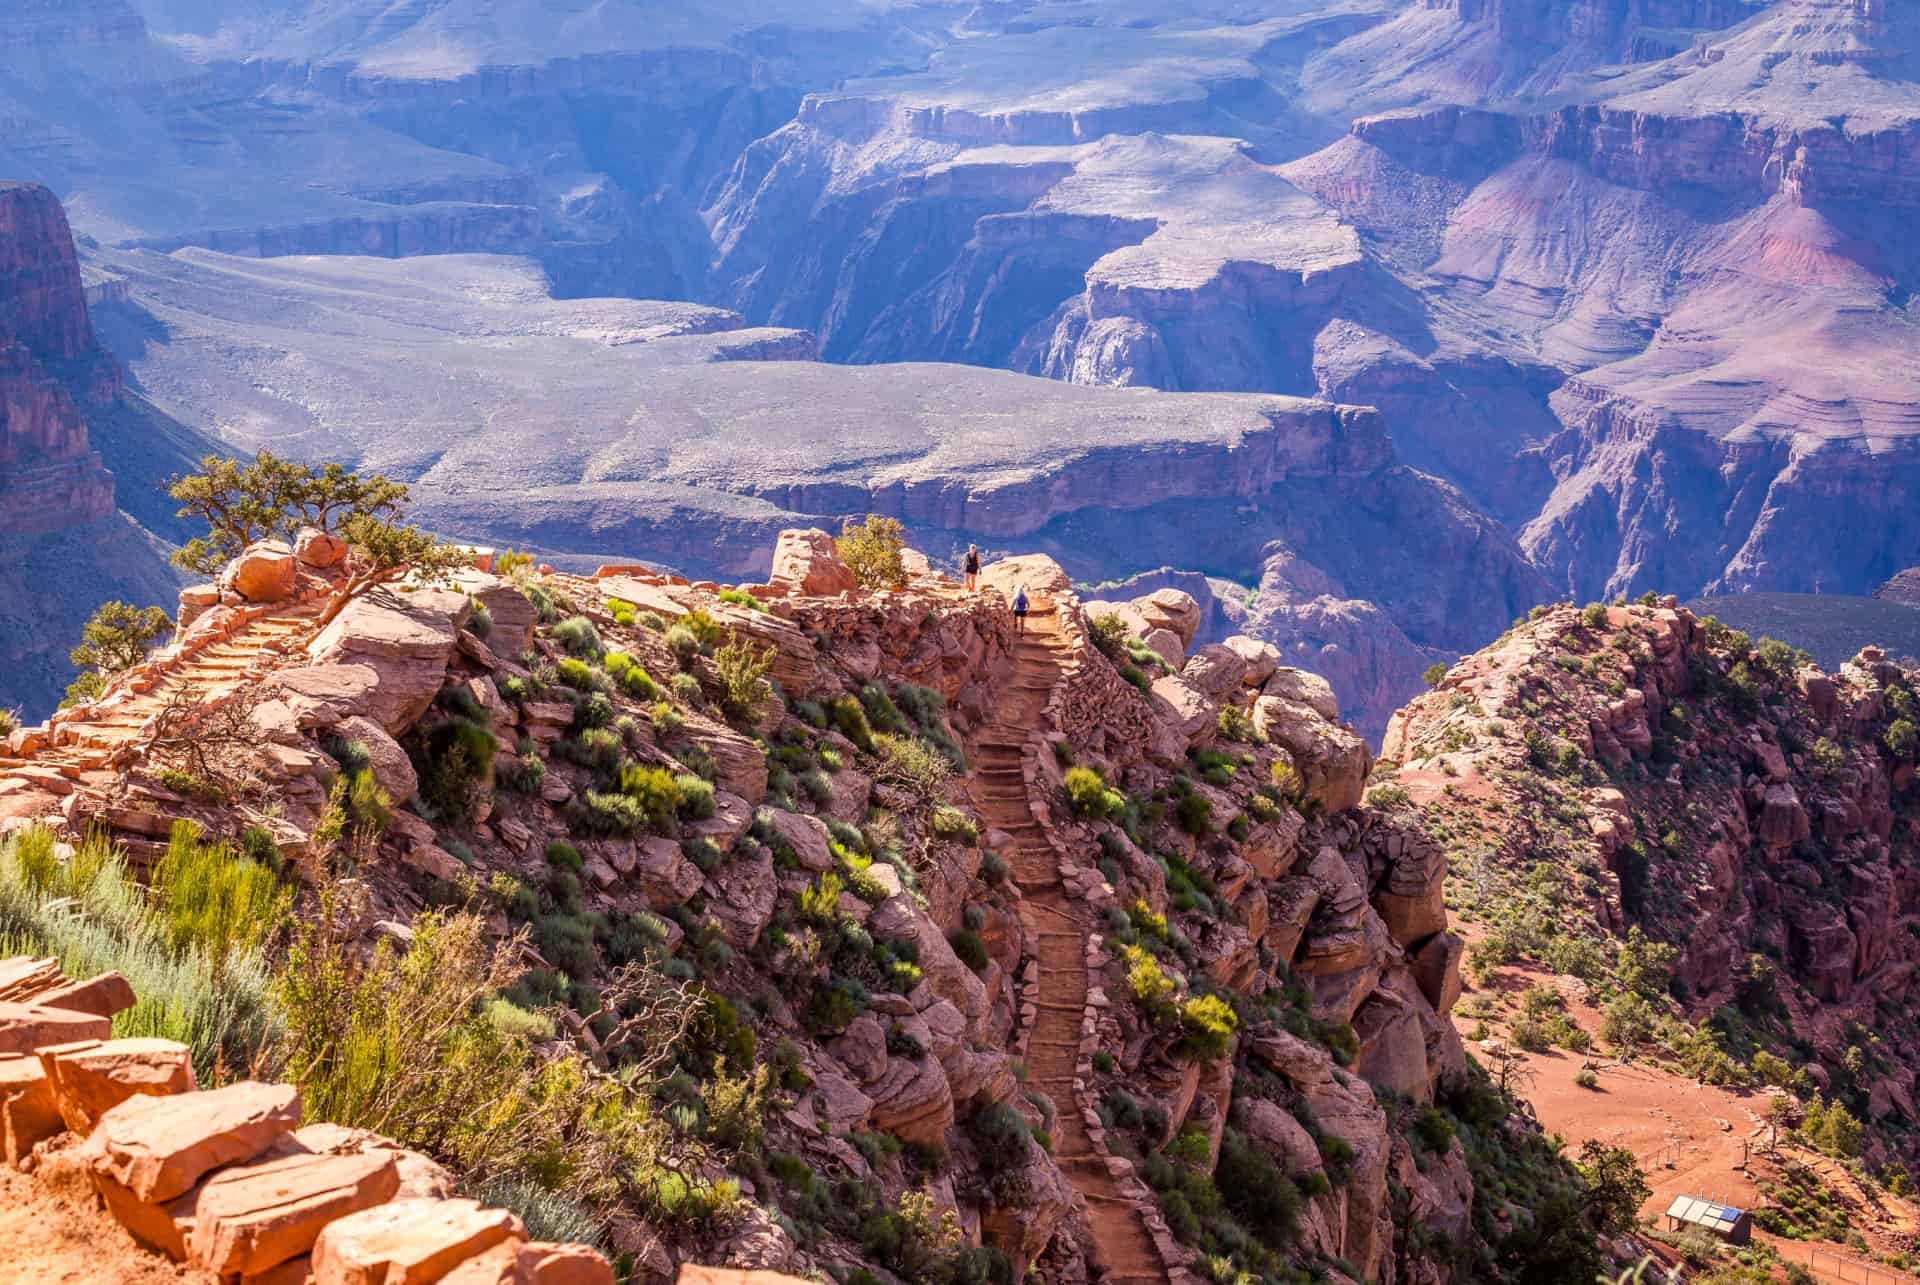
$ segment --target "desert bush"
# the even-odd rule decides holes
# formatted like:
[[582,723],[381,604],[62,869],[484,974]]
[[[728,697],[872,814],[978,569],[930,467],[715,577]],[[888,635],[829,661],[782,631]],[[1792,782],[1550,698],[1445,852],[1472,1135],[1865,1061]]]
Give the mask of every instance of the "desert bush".
[[1075,766],[1066,771],[1063,781],[1069,804],[1076,815],[1092,820],[1113,820],[1123,814],[1126,807],[1126,797],[1118,791],[1109,788],[1103,775],[1096,769],[1084,766]]
[[604,670],[621,688],[626,695],[635,700],[648,702],[659,699],[660,689],[656,681],[636,659],[624,652],[615,651],[607,653],[604,659]]
[[1450,667],[1443,663],[1437,662],[1423,670],[1422,678],[1428,687],[1438,687],[1444,680]]
[[772,646],[761,648],[745,639],[737,639],[718,649],[713,658],[721,685],[723,706],[736,716],[749,717],[770,697],[771,689],[766,679],[775,656]]
[[1123,947],[1123,954],[1127,967],[1127,980],[1130,993],[1136,1002],[1155,1015],[1163,1013],[1169,1005],[1174,989],[1174,982],[1168,977],[1155,958],[1139,946],[1131,945]]
[[637,805],[648,824],[663,831],[671,825],[679,807],[681,795],[676,776],[670,769],[657,766],[630,764],[621,774],[620,788],[622,794]]
[[938,837],[971,845],[978,840],[978,827],[972,818],[955,808],[943,806],[935,809],[931,823],[933,833]]
[[676,794],[676,809],[679,815],[694,820],[704,820],[712,817],[716,811],[715,790],[712,782],[694,773],[681,773],[673,775],[673,783]]
[[720,590],[717,596],[719,601],[763,613],[768,611],[767,605],[744,589],[736,588]]
[[1111,661],[1119,662],[1127,653],[1127,642],[1130,632],[1124,620],[1116,614],[1110,613],[1095,617],[1090,621],[1088,630],[1090,641]]
[[903,560],[904,530],[899,520],[879,515],[870,515],[861,523],[845,523],[841,534],[835,541],[835,549],[842,562],[852,571],[858,583],[864,588],[895,588],[904,586],[907,579]]
[[977,932],[963,928],[949,935],[949,943],[960,960],[976,973],[982,972],[991,960],[983,940]]
[[1231,1006],[1218,995],[1190,997],[1181,1007],[1182,1036],[1175,1049],[1179,1056],[1196,1061],[1211,1061],[1226,1057],[1231,1050],[1238,1020]]
[[667,630],[665,637],[665,644],[678,663],[684,667],[700,654],[701,645],[695,634],[683,624],[676,624]]
[[953,770],[951,762],[937,747],[919,736],[883,733],[873,736],[874,751],[878,761],[874,773],[874,779],[903,787],[929,803],[939,798]]
[[583,616],[573,616],[552,627],[552,640],[571,656],[583,658],[598,658],[604,649],[596,628],[590,620]]
[[[280,1021],[258,944],[284,912],[284,897],[264,892],[251,871],[265,869],[211,844],[175,863],[170,885],[182,900],[176,910],[164,888],[149,897],[129,873],[120,854],[101,834],[90,835],[68,861],[57,859],[53,833],[36,826],[0,843],[0,955],[45,954],[58,958],[65,974],[81,980],[116,970],[127,978],[136,996],[135,1006],[113,1017],[114,1036],[167,1038],[189,1045],[197,1079],[208,1086],[257,1066],[270,1070],[269,1052],[280,1034]],[[247,905],[261,918],[251,922],[243,918]],[[227,872],[225,865],[245,865],[244,872]]]

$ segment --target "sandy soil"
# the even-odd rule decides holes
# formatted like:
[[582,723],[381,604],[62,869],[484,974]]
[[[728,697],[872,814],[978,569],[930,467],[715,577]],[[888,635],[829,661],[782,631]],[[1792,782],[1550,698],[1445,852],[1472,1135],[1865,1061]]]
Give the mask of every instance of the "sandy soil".
[[190,1271],[139,1249],[122,1229],[102,1212],[81,1209],[54,1196],[35,1180],[0,1165],[0,1285],[215,1285],[215,1278],[203,1272]]

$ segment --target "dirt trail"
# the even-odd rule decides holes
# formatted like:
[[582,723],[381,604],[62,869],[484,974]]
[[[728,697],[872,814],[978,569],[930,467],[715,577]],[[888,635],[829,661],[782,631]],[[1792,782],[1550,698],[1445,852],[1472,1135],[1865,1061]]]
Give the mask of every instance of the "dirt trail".
[[101,1213],[60,1200],[34,1179],[0,1165],[0,1285],[215,1285],[215,1276],[174,1265],[166,1259],[140,1250],[120,1227]]
[[1123,1194],[1087,1135],[1073,1087],[1088,985],[1085,952],[1090,929],[1083,906],[1069,899],[1060,880],[1057,855],[1032,812],[1022,769],[1025,742],[1042,721],[1048,697],[1060,678],[1068,653],[1053,610],[1037,608],[1016,651],[1016,669],[999,696],[991,720],[974,741],[973,799],[987,824],[1012,836],[1007,852],[1012,873],[1038,924],[1038,1017],[1028,1046],[1028,1083],[1049,1095],[1058,1107],[1053,1134],[1055,1159],[1084,1202],[1104,1280],[1115,1285],[1142,1285],[1167,1281],[1170,1276],[1140,1215]]

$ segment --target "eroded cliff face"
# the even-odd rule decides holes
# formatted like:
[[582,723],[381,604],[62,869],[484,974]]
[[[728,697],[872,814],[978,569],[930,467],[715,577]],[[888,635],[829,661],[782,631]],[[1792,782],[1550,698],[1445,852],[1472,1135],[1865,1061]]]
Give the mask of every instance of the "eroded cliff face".
[[[158,542],[116,512],[116,482],[90,435],[89,419],[136,431],[146,422],[121,414],[122,382],[119,364],[96,342],[72,237],[60,202],[43,186],[0,183],[0,550],[0,657],[6,661],[0,680],[0,708],[43,713],[72,673],[64,657],[89,613],[105,597],[122,597],[143,604],[168,600],[175,584]],[[151,443],[127,442],[124,449],[134,456],[155,450]]]
[[[1905,1001],[1920,954],[1907,923],[1918,899],[1915,671],[1901,669],[1871,647],[1829,675],[1778,643],[1762,643],[1667,604],[1551,609],[1453,668],[1437,688],[1396,715],[1383,747],[1414,807],[1455,837],[1454,876],[1474,883],[1485,919],[1473,936],[1503,942],[1492,963],[1540,957],[1609,1000],[1622,984],[1604,965],[1605,953],[1632,930],[1673,948],[1642,995],[1713,1028],[1742,1063],[1755,1045],[1806,1064],[1809,1083],[1879,1125],[1867,1150],[1878,1161],[1910,1156],[1919,1034]],[[1528,869],[1547,862],[1566,890],[1546,893]],[[1513,933],[1530,916],[1545,916],[1541,934]]]
[[94,342],[72,237],[61,205],[46,188],[19,184],[0,184],[0,535],[37,535],[105,518],[114,510],[113,480],[89,442],[83,408],[111,401],[119,392],[118,367]]

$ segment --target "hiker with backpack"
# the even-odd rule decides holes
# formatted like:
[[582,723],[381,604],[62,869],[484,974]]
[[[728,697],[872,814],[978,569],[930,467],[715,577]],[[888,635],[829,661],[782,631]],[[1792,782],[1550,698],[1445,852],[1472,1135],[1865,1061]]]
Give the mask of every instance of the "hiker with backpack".
[[1029,609],[1029,600],[1024,586],[1020,586],[1017,590],[1011,604],[1016,623],[1017,633],[1024,634],[1024,625]]

